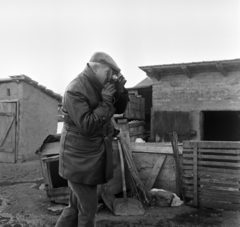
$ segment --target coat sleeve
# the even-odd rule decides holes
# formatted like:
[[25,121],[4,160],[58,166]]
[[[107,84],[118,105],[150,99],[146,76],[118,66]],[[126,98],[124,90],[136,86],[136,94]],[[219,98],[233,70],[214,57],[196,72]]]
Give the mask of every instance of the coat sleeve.
[[129,100],[128,96],[128,92],[125,88],[124,91],[125,92],[116,92],[115,97],[115,99],[114,106],[116,110],[116,114],[120,114],[124,113],[127,107],[128,102]]
[[100,101],[98,106],[94,109],[93,109],[89,106],[89,102],[88,98],[83,95],[82,93],[74,91],[66,91],[65,95],[64,96],[64,105],[67,111],[69,116],[74,123],[78,128],[81,133],[86,136],[89,136],[93,134],[100,128],[108,121],[109,121],[115,112],[116,110],[114,106],[110,104],[108,104],[102,101]]

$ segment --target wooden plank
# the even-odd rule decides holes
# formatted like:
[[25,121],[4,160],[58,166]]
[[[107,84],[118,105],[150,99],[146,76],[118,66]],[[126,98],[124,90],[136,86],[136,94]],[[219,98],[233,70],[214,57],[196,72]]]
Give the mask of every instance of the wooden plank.
[[[8,113],[13,116],[0,116],[1,117],[0,124],[0,147],[2,147],[1,151],[0,152],[0,162],[13,163],[17,162],[16,161],[16,150],[17,152],[16,139],[17,132],[16,128],[17,126],[17,122],[16,115],[17,115],[16,110],[16,105],[17,103],[9,101],[7,102],[2,102],[1,100],[0,105],[0,112]],[[14,148],[10,150],[10,147]]]
[[[239,197],[240,195],[240,191],[234,191],[219,189],[212,188],[211,190],[211,188],[207,189],[203,188],[199,188],[199,193],[211,193],[220,195],[225,196],[227,194],[228,196],[235,197]],[[187,189],[188,193],[193,193],[193,191],[189,189],[188,190]]]
[[1,162],[8,163],[15,163],[15,155],[14,153],[16,152],[10,152],[12,153],[8,152],[0,152],[0,164]]
[[6,116],[11,117],[9,116],[14,116],[14,113],[4,112],[0,112],[0,116]]
[[70,188],[68,187],[58,187],[60,188],[55,188],[47,189],[47,193],[49,196],[53,196],[66,195],[70,193]]
[[[222,154],[234,154],[239,155],[240,153],[240,149],[229,149],[225,150],[215,149],[198,149],[198,152],[201,153],[211,153],[215,154],[213,153]],[[193,152],[193,148],[188,148],[184,147],[183,149],[183,153],[191,153]]]
[[145,124],[145,122],[143,121],[132,121],[131,123],[131,120],[128,124],[129,128],[141,126],[144,126]]
[[41,148],[41,149],[42,153],[41,151],[42,156],[46,155],[59,154],[60,144],[59,140],[58,142],[46,143],[43,144]]
[[174,155],[175,164],[176,182],[176,194],[185,201],[185,199],[182,186],[182,181],[181,170],[182,172],[180,165],[180,161],[178,145],[178,136],[176,132],[172,132],[174,133],[170,134],[170,138]]
[[11,153],[15,151],[15,149],[11,147],[0,147],[0,152],[2,152]]
[[141,118],[144,119],[145,119],[145,98],[141,98],[141,114],[142,112]]
[[48,189],[53,189],[52,178],[51,179],[50,167],[50,163],[48,162],[46,162],[47,172],[46,171],[47,175],[48,181],[49,182]]
[[58,203],[67,203],[65,202],[69,201],[69,196],[71,195],[66,195],[62,196],[61,195],[57,196],[53,196],[49,197],[50,201]]
[[199,202],[199,206],[204,207],[213,208],[218,209],[231,210],[235,211],[240,210],[240,204],[227,203],[212,201],[204,200],[200,200]]
[[195,143],[194,146],[194,151],[193,156],[194,154],[193,161],[193,189],[194,193],[193,204],[196,206],[198,206],[198,157],[197,155],[198,143]]
[[50,189],[51,188],[50,183],[50,175],[48,173],[47,164],[46,162],[42,162],[42,160],[39,162],[41,163],[42,171],[44,179],[44,184],[45,182],[46,189]]
[[150,174],[149,175],[148,180],[145,185],[145,187],[147,191],[151,190],[155,182],[157,177],[160,172],[164,162],[166,158],[166,155],[162,155],[162,156],[158,158],[158,159],[154,165],[154,166]]
[[239,150],[240,146],[240,142],[235,142],[221,141],[184,141],[184,145],[183,146],[187,148],[193,148],[193,145],[197,142],[198,142],[198,148],[220,148],[222,149],[227,148],[231,149],[232,148],[238,148]]
[[221,202],[219,201],[223,202],[236,203],[236,204],[239,203],[240,205],[240,196],[229,196],[226,191],[226,195],[223,196],[222,194],[210,193],[203,193],[201,192],[199,193],[199,197],[200,201],[202,199],[214,201]]
[[[240,195],[229,195],[227,191],[224,191],[224,194],[219,194],[215,192],[206,192],[199,191],[199,202],[202,199],[209,200],[217,202],[218,201],[227,202],[240,203]],[[193,191],[187,190],[185,190],[185,196],[189,198],[193,198]]]
[[[229,167],[238,167],[236,168],[240,167],[240,163],[224,162],[219,162],[215,161],[217,162],[211,161],[198,161],[198,165],[213,166]],[[194,161],[193,160],[189,160],[183,159],[182,162],[184,164],[193,164]]]
[[140,111],[141,109],[141,104],[139,103],[133,103],[132,101],[131,106],[131,110],[136,110]]
[[129,133],[131,138],[131,136],[137,136],[142,135],[143,136],[144,135],[144,131],[137,131],[135,132],[131,132]]
[[2,147],[5,140],[9,132],[15,118],[15,114],[13,117],[11,117],[8,123],[5,127],[4,129],[5,131],[3,134],[1,139],[0,140],[0,147]]
[[[220,154],[216,155],[203,155],[199,154],[198,157],[200,159],[208,159],[223,160],[231,160],[236,161],[240,160],[240,156],[235,156],[219,155]],[[187,154],[183,153],[183,158],[192,158],[195,156],[192,154]]]
[[200,185],[204,186],[206,188],[205,186],[209,187],[207,188],[215,187],[219,187],[234,188],[240,188],[240,183],[239,185],[237,181],[235,184],[231,182],[221,182],[205,181],[200,179],[198,183]]
[[[213,178],[219,179],[217,178],[221,179],[225,178],[223,179],[227,180],[240,181],[240,176],[239,174],[227,173],[211,172],[203,170],[198,170],[198,177],[201,178],[208,178],[215,179]],[[189,170],[185,170],[187,171],[184,171],[183,177],[190,178],[188,177],[193,177],[193,171]]]
[[185,196],[186,198],[190,198],[193,199],[194,198],[193,193],[193,191],[185,190],[184,189]]
[[59,161],[59,155],[55,155],[55,156],[46,157],[44,158],[43,156],[42,161],[45,162],[50,162],[55,161]]
[[[240,188],[240,184],[237,183],[239,182],[233,182],[229,181],[223,182],[217,182],[210,180],[205,180],[201,179],[198,181],[198,185],[204,186],[206,188],[207,185],[207,188],[216,187],[234,188]],[[183,178],[183,183],[186,184],[194,184],[194,180],[192,179],[187,179]]]
[[[198,170],[203,170],[211,172],[227,173],[238,174],[240,174],[240,170],[234,169],[230,169],[214,168],[206,167],[198,166]],[[191,170],[193,169],[193,165],[184,165],[181,167],[185,170]]]
[[224,68],[221,62],[216,63],[215,65],[217,69],[223,76],[227,77],[228,75],[228,73]]
[[181,68],[186,76],[191,79],[193,76],[191,72],[189,70],[187,66],[181,66]]
[[185,190],[189,190],[193,191],[193,185],[187,185],[183,184],[184,192]]
[[[166,154],[173,154],[173,151],[171,146],[170,143],[148,143],[150,142],[144,143],[137,143],[133,142],[132,141],[131,146],[133,152],[144,153],[149,153]],[[182,154],[182,148],[181,144],[178,145],[179,149],[179,154]]]

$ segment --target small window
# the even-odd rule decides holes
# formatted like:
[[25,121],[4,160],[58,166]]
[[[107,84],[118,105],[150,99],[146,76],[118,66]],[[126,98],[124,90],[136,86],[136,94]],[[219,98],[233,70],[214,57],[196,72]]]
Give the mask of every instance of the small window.
[[11,92],[9,88],[7,88],[7,96],[11,96]]

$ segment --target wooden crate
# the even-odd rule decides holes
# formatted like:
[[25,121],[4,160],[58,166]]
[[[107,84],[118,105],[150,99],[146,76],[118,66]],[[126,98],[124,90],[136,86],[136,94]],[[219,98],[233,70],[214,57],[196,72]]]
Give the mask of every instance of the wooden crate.
[[[52,142],[50,143],[44,143],[41,147],[40,151],[38,153],[40,158],[40,162],[47,196],[49,197],[50,201],[54,202],[67,204],[69,196],[70,189],[68,187],[67,180],[63,179],[58,173],[59,161],[59,148],[60,142]],[[117,141],[112,141],[113,151],[113,168],[114,176],[107,184],[110,192],[113,194],[117,194],[122,192],[122,184],[120,160],[118,148]],[[129,175],[126,171],[126,184],[129,189],[130,181]],[[101,188],[102,187],[98,186],[98,193],[100,199]]]
[[125,131],[129,131],[130,140],[131,142],[135,142],[136,138],[140,138],[145,139],[146,135],[145,126],[145,122],[143,121],[133,120],[135,121],[129,121],[128,123],[128,119],[117,119],[117,128],[122,130]]
[[128,124],[130,139],[131,142],[135,142],[136,138],[140,138],[145,139],[145,130],[144,125],[145,127],[145,122],[143,121],[130,121]]
[[186,198],[193,201],[193,205],[202,207],[217,208],[229,210],[240,210],[240,142],[226,142],[204,141],[183,141],[183,160],[182,162],[183,172],[182,176],[184,191]]
[[123,118],[139,120],[144,120],[145,118],[145,98],[143,98],[139,96],[137,96],[130,94],[129,96],[129,100],[126,111],[124,112],[123,117]]
[[40,162],[42,169],[42,173],[44,178],[44,182],[47,196],[49,197],[50,201],[55,202],[64,203],[68,204],[69,195],[70,189],[69,191],[67,180],[63,179],[58,173],[59,159],[59,142],[52,142],[50,143],[44,143],[41,148],[40,158]]

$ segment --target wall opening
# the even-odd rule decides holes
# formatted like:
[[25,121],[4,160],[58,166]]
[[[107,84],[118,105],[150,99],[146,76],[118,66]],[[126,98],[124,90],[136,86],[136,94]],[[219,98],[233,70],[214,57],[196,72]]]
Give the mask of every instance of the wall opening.
[[11,96],[11,92],[9,88],[7,88],[7,96]]
[[203,137],[202,139],[206,141],[240,141],[240,111],[204,111],[202,112],[203,116],[203,123],[202,121],[203,127]]
[[61,177],[58,172],[59,166],[59,160],[55,161],[48,162],[48,168],[49,170],[52,183],[52,186],[53,188],[66,187],[68,186],[68,184],[67,180]]

